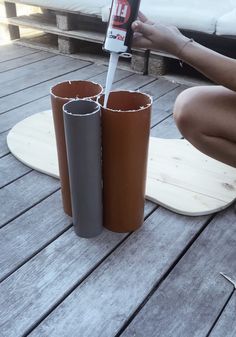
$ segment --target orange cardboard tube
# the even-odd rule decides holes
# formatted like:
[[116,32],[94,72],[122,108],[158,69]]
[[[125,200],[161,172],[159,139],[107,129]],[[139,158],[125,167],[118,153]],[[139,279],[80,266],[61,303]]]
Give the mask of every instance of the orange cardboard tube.
[[[110,92],[107,108],[102,108],[102,134],[103,168],[103,191],[104,227],[116,232],[128,232],[136,230],[143,224],[144,214],[145,192],[147,169],[148,147],[149,141],[152,98],[148,95],[140,92],[120,91]],[[104,98],[103,94],[99,99],[99,103],[103,106]]]
[[98,96],[102,93],[103,89],[101,85],[93,82],[81,80],[82,81],[70,81],[62,82],[57,84],[51,88],[51,103],[52,107],[53,117],[56,139],[58,157],[59,171],[61,186],[63,208],[66,214],[72,216],[71,197],[69,181],[68,165],[67,158],[65,138],[65,134],[63,116],[63,105],[71,100],[78,99],[89,99],[96,100]]

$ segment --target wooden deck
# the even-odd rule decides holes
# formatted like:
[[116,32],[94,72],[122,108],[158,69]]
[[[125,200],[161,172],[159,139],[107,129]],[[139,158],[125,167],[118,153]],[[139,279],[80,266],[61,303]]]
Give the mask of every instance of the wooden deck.
[[[70,337],[118,337],[236,337],[236,301],[235,286],[219,274],[223,272],[236,282],[236,222],[235,205],[220,213],[211,216],[191,217],[176,215],[148,201],[145,205],[145,224],[138,232],[126,234],[117,234],[106,230],[97,238],[88,240],[79,238],[74,234],[70,218],[62,211],[59,181],[30,169],[19,162],[10,154],[6,144],[6,134],[17,122],[34,113],[50,108],[49,88],[55,83],[68,79],[91,79],[104,85],[107,67],[69,57],[13,45],[0,47],[0,231],[1,258],[0,263],[0,337],[32,336],[37,337]],[[172,118],[172,109],[175,98],[186,87],[160,78],[139,75],[123,70],[118,70],[114,88],[139,89],[154,96],[151,135],[167,138],[181,138]]]

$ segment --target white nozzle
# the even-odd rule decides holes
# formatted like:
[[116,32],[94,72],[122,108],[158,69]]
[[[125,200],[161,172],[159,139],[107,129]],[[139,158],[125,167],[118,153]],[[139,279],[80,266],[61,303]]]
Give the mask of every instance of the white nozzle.
[[104,102],[104,109],[105,107],[106,109],[109,96],[114,78],[118,62],[119,58],[119,54],[117,53],[111,52],[110,57],[108,71],[106,81],[105,93]]

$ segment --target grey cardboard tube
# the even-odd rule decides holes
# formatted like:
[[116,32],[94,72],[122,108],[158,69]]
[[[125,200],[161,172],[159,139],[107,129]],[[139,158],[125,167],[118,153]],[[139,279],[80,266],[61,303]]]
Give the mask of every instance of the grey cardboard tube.
[[101,128],[100,105],[94,101],[84,100],[73,100],[63,106],[64,123],[67,155],[72,206],[72,214],[74,229],[77,235],[81,237],[88,238],[96,236],[101,233],[103,220],[102,217],[102,180],[101,157]]

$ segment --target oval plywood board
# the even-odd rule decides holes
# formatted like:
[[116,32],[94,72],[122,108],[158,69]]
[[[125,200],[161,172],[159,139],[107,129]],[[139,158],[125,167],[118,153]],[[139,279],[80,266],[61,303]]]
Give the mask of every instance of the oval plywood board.
[[[185,140],[173,139],[163,139],[150,137],[148,167],[146,191],[146,198],[171,210],[177,213],[194,216],[208,214],[224,209],[232,203],[236,197],[236,169],[215,160],[201,153]],[[55,137],[53,124],[52,113],[48,110],[29,117],[14,126],[8,135],[7,140],[8,146],[13,155],[25,164],[34,169],[57,178],[59,177],[56,147]]]

